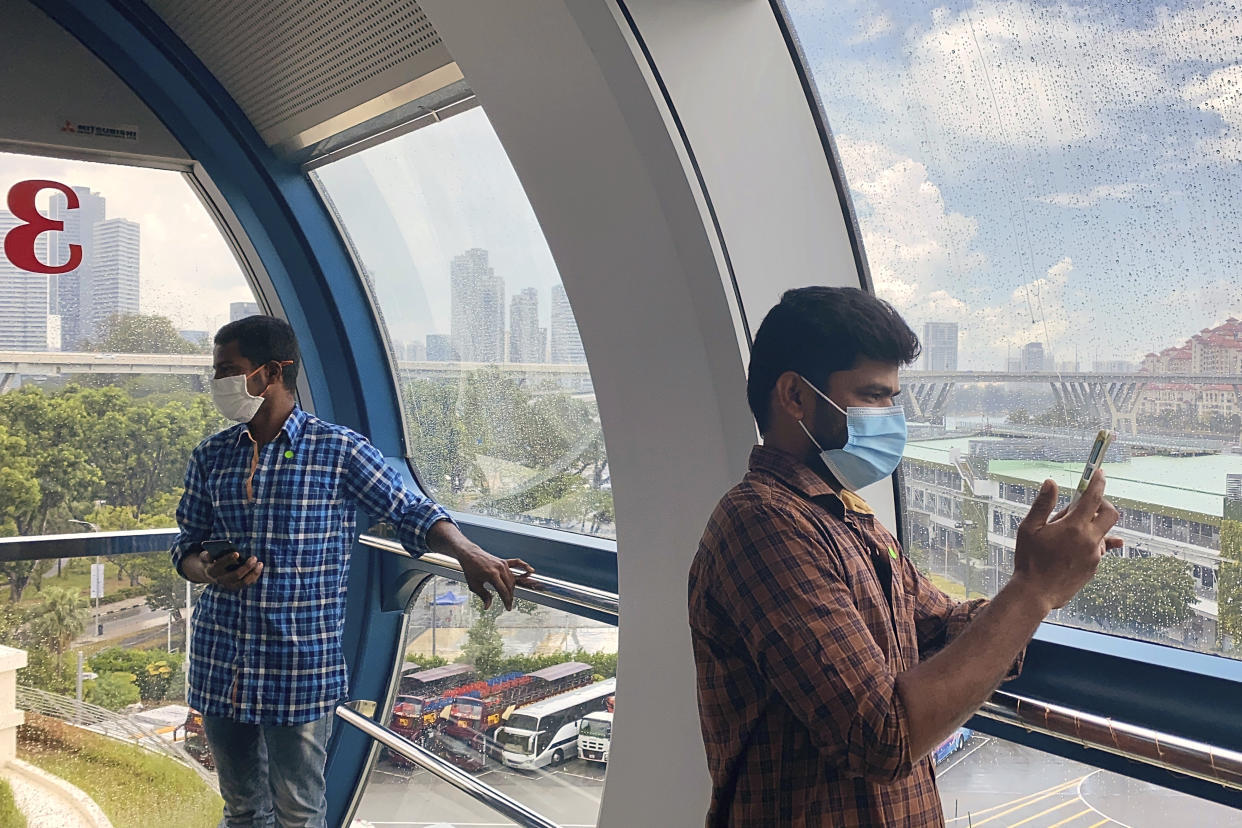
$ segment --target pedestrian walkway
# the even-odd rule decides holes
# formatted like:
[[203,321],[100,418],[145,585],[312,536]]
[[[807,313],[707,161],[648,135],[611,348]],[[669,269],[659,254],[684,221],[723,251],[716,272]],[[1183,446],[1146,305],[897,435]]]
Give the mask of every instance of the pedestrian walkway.
[[112,828],[112,824],[95,803],[82,791],[69,783],[20,760],[14,760],[1,773],[11,786],[17,807],[27,818],[29,828]]

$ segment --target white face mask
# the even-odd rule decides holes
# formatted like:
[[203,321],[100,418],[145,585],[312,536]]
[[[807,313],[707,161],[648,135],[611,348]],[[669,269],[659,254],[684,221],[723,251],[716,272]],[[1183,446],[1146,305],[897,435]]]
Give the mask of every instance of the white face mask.
[[[212,379],[211,388],[213,403],[224,417],[234,422],[245,423],[253,419],[265,401],[265,397],[250,394],[247,387],[248,379],[261,371],[264,365],[249,374]],[[292,361],[279,362],[280,366],[291,365]]]
[[249,422],[257,413],[266,398],[250,394],[247,387],[247,381],[252,374],[245,375],[235,375],[211,380],[211,390],[213,402],[219,411],[225,418],[238,423]]

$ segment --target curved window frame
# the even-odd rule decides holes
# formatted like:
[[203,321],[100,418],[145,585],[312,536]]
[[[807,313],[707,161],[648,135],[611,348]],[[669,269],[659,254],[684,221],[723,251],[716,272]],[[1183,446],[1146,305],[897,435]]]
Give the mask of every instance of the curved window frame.
[[[1044,622],[1028,646],[1022,674],[1002,687],[1006,691],[1237,751],[1242,749],[1242,719],[1219,716],[1242,691],[1242,661]],[[1241,809],[1242,791],[1128,760],[975,715],[968,723],[971,728],[1028,746]],[[824,108],[784,0],[768,1],[790,51],[836,184],[853,245],[860,288],[874,294],[859,226]],[[897,518],[903,511],[903,471],[891,476]],[[902,520],[893,521],[899,539],[904,543]]]

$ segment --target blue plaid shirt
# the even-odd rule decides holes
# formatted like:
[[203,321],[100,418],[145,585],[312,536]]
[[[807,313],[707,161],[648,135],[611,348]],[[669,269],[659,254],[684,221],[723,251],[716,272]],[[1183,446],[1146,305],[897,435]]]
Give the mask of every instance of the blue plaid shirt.
[[404,547],[417,554],[426,550],[427,532],[435,522],[450,518],[434,501],[405,487],[400,477],[366,438],[344,427],[325,422],[295,407],[274,441],[257,446],[244,423],[205,439],[193,452],[177,514],[180,533],[170,553],[174,567],[204,539],[227,539],[256,556],[265,566],[257,582],[237,593],[208,585],[193,612],[188,704],[207,715],[266,725],[299,725],[329,714],[347,694],[347,677],[341,642],[350,554],[355,535],[356,502],[372,517],[391,521]]

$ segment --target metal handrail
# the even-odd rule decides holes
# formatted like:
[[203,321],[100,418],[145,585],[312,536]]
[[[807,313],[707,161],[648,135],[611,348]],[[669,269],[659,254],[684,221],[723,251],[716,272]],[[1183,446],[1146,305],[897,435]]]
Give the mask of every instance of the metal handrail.
[[0,538],[0,562],[9,562],[33,560],[54,560],[60,558],[80,558],[98,555],[112,556],[167,551],[179,532],[176,528],[161,529],[129,530],[33,536],[21,536]]
[[1212,782],[1236,790],[1242,790],[1242,753],[1103,717],[997,690],[978,712],[980,716],[1123,757],[1141,763]]
[[470,796],[472,798],[525,828],[560,828],[560,826],[514,799],[483,783],[419,746],[364,716],[344,706],[338,706],[335,712],[339,718],[363,732],[364,734]]
[[[619,599],[617,594],[604,591],[541,575],[537,573],[529,575],[524,585],[519,585],[515,590],[515,595],[540,604],[552,603],[562,608],[570,609],[577,608],[589,611],[614,625],[618,623],[619,613]],[[450,556],[429,552],[419,556],[412,556],[398,541],[364,534],[359,541],[365,545],[391,553],[407,557],[416,562],[419,569],[464,582],[464,574],[460,563]]]

